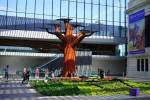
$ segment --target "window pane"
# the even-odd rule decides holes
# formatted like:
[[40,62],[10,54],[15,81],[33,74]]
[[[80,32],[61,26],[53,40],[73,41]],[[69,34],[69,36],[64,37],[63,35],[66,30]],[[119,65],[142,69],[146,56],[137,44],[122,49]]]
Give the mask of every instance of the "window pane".
[[6,12],[7,6],[7,0],[0,0],[0,10],[3,10],[1,11],[5,10]]
[[17,29],[25,29],[25,17],[24,19],[25,15],[24,13],[18,13],[18,16],[21,16],[19,17],[17,17],[17,21],[16,26]]
[[[69,14],[70,12],[70,17],[76,17],[76,2],[70,2],[70,11]],[[78,7],[78,11],[80,11],[81,8]]]
[[101,6],[100,9],[100,20],[101,20],[105,21],[106,19],[106,6]]
[[108,6],[107,7],[107,20],[109,21],[113,21],[113,8]]
[[141,59],[141,71],[144,71],[144,59]]
[[6,15],[6,12],[4,11],[0,11],[0,15]]
[[99,0],[93,0],[93,4],[99,4]]
[[[107,0],[107,5],[112,7],[113,3],[113,0]],[[115,1],[116,0],[114,0],[114,1]]]
[[34,13],[35,1],[36,0],[28,0],[27,3],[27,13]]
[[121,22],[125,22],[125,12],[124,8],[121,8]]
[[43,0],[36,0],[36,14],[43,14]]
[[93,5],[93,19],[94,19],[98,21],[98,16],[99,12],[98,14],[99,6],[97,5]]
[[60,16],[60,0],[53,0],[53,14],[56,16]]
[[8,11],[16,11],[16,0],[8,0]]
[[77,11],[77,17],[80,18],[84,18],[84,3],[78,3],[77,8],[78,8]]
[[121,0],[121,7],[125,7],[125,0]]
[[26,0],[18,0],[18,4],[17,11],[20,12],[25,12],[25,8]]
[[33,17],[34,19],[34,14],[27,14],[26,17],[27,15],[26,24],[26,28],[29,30],[33,30],[34,28],[34,21]]
[[121,0],[114,0],[114,6],[119,7],[119,1]]
[[47,15],[52,15],[52,0],[45,0],[45,6],[44,13]]
[[85,15],[86,19],[91,19],[91,4],[86,4],[85,7],[86,8],[85,11]]
[[91,3],[91,0],[85,0],[86,3]]
[[61,12],[62,17],[68,17],[68,2],[66,1],[62,1],[62,5]]
[[106,5],[106,0],[100,0],[100,4],[102,5]]
[[145,70],[146,72],[150,69],[148,69],[149,65],[148,59],[145,59]]
[[140,59],[137,59],[137,71],[140,71]]
[[119,8],[118,7],[114,7],[114,21],[120,22],[119,21]]

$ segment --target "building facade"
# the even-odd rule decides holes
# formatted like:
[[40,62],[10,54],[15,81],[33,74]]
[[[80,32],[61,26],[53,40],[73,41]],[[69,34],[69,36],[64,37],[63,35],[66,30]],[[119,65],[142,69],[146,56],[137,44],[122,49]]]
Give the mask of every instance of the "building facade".
[[[61,68],[63,59],[61,55],[61,52],[51,47],[51,43],[61,43],[56,37],[48,33],[42,28],[49,27],[51,31],[54,31],[54,28],[48,25],[56,22],[56,19],[65,18],[72,18],[71,24],[79,23],[81,25],[85,26],[85,29],[88,29],[92,31],[96,31],[93,35],[89,37],[84,39],[81,44],[77,48],[77,70],[79,75],[86,75],[90,76],[92,74],[97,73],[98,68],[102,68],[106,73],[109,69],[112,75],[121,75],[125,72],[126,66],[126,31],[127,33],[126,24],[126,17],[125,13],[127,6],[126,7],[127,0],[65,0],[1,0],[0,3],[0,51],[0,67],[1,69],[8,64],[10,65],[11,73],[15,73],[16,70],[22,70],[25,66],[36,67],[46,66],[55,71],[55,67],[60,65]],[[75,35],[82,28],[78,28],[72,31]],[[58,22],[62,25],[61,29],[63,32],[64,27],[62,22]]]
[[128,40],[128,49],[127,66],[127,76],[129,77],[146,78],[150,78],[150,1],[148,0],[130,0],[128,4],[128,8],[127,12],[129,21]]

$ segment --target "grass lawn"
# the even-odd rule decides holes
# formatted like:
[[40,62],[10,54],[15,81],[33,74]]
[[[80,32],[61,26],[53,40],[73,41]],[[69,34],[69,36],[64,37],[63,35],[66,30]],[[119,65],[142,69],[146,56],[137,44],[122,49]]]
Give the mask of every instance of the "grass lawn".
[[40,94],[48,96],[64,96],[81,95],[92,95],[90,96],[99,95],[106,96],[110,95],[125,94],[129,94],[129,88],[133,87],[141,89],[140,90],[140,95],[145,94],[150,94],[150,84],[135,82],[127,80],[123,80],[115,79],[110,81],[106,80],[98,80],[80,81],[62,80],[50,80],[46,83],[43,81],[30,81],[31,86],[37,90]]

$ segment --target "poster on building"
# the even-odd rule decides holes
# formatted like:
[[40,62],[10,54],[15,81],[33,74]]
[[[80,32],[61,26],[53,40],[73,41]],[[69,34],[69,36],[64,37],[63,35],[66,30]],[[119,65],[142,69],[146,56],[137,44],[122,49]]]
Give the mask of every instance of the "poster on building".
[[141,11],[138,11],[130,15],[129,16],[129,25],[128,40],[128,54],[141,54],[145,53],[145,35],[144,37],[145,31],[145,19],[144,21],[145,11],[143,10],[139,10]]

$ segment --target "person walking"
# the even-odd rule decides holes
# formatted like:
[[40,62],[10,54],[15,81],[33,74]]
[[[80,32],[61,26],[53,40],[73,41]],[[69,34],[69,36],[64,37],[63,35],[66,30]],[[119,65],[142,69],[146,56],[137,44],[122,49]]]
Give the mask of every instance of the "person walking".
[[23,75],[22,85],[24,83],[27,77],[26,78],[27,70],[25,67],[23,70],[22,77]]
[[7,80],[8,82],[8,78],[9,76],[8,71],[9,65],[6,65],[5,70],[4,68],[5,73],[5,77]]
[[25,75],[26,75],[26,80],[29,81],[30,73],[30,71],[28,69]]

